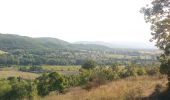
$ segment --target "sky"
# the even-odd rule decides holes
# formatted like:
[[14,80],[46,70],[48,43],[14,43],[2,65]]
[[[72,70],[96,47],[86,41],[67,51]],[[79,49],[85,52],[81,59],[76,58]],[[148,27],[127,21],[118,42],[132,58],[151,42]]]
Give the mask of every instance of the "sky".
[[145,23],[143,16],[139,11],[141,7],[143,7],[149,0],[0,0],[0,33],[5,33],[16,34],[24,36],[37,37],[53,37],[61,39],[69,42],[84,41],[93,41],[116,42],[140,42],[149,43],[149,39],[153,36],[150,35],[150,29],[149,25]]

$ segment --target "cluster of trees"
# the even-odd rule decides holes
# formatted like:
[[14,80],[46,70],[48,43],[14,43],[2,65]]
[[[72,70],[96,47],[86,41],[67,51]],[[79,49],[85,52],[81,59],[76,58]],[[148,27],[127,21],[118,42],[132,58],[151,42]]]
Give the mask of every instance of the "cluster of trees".
[[16,51],[14,50],[8,53],[0,54],[0,66],[4,66],[19,65],[33,65],[31,66],[38,65],[44,65],[42,64],[51,65],[79,65],[83,64],[83,62],[87,59],[92,59],[96,61],[98,63],[96,64],[105,65],[111,65],[113,61],[114,62],[126,63],[133,62],[138,63],[142,65],[149,64],[157,62],[156,58],[156,54],[154,59],[154,56],[153,59],[141,59],[139,55],[139,57],[131,58],[113,58],[110,56],[108,55],[113,55],[115,54],[105,53],[107,54],[102,54],[102,51],[94,53],[87,53],[91,51],[87,51],[85,52],[79,51],[74,52],[72,51],[65,51],[61,52],[56,50],[52,51],[40,50],[40,52],[30,52],[31,50],[26,51],[18,50]]
[[34,97],[35,95],[36,97],[37,91],[36,85],[33,81],[27,80],[25,80],[19,77],[18,78],[12,77],[7,78],[9,79],[1,79],[0,82],[0,98],[3,100],[19,100],[24,98],[28,98],[30,99]]
[[96,63],[94,61],[88,60],[82,66],[82,70],[81,68],[79,74],[69,75],[58,74],[57,72],[47,73],[44,74],[34,80],[29,80],[23,79],[19,77],[19,78],[10,77],[6,79],[1,79],[0,82],[0,98],[4,99],[5,100],[16,100],[26,98],[31,99],[36,96],[40,96],[43,97],[47,95],[51,92],[64,93],[66,89],[70,88],[71,87],[81,86],[86,89],[88,90],[90,89],[106,83],[106,82],[122,78],[125,78],[131,76],[150,75],[158,75],[159,73],[159,67],[142,67],[138,65],[134,64],[130,64],[130,65],[126,67],[122,67],[122,66],[118,64],[114,64],[110,67],[96,67]]
[[6,79],[1,79],[0,82],[0,98],[3,100],[20,100],[25,98],[29,99],[33,99],[34,97],[40,95],[38,96],[43,96],[47,95],[52,91],[63,92],[63,91],[65,88],[64,81],[64,77],[61,75],[55,72],[54,73],[46,74],[44,74],[33,81],[34,80],[26,80],[19,77],[18,78],[12,77],[10,77]]
[[[60,40],[52,38],[36,38],[24,37],[15,35],[7,34],[0,34],[0,50],[7,52],[5,53],[1,53],[0,56],[0,64],[1,66],[20,65],[40,65],[44,64],[51,65],[81,65],[84,60],[89,59],[94,59],[98,64],[105,65],[103,64],[111,65],[113,61],[114,62],[125,62],[123,63],[130,62],[135,62],[143,64],[148,63],[152,63],[156,61],[156,56],[158,55],[153,55],[152,52],[149,56],[149,58],[144,59],[140,56],[145,56],[144,54],[140,52],[142,50],[131,50],[125,49],[127,50],[119,49],[112,49],[104,46],[98,45],[86,44],[88,45],[78,44],[73,44]],[[113,55],[124,55],[124,57],[116,57]]]

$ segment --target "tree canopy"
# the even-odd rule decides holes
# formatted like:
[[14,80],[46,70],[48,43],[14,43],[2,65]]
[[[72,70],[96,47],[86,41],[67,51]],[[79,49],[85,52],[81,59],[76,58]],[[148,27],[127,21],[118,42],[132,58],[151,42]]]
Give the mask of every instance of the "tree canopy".
[[87,69],[92,69],[96,67],[96,62],[92,60],[86,60],[82,66],[82,68]]
[[156,46],[162,50],[163,52],[163,53],[160,57],[161,66],[160,67],[160,72],[168,75],[169,85],[169,89],[170,87],[170,55],[170,0],[152,0],[151,4],[150,4],[145,7],[141,9],[141,11],[144,15],[145,21],[151,24],[151,31],[152,36],[153,36],[151,40],[153,41],[154,39],[156,42]]
[[156,40],[156,46],[160,48],[162,50],[163,50],[166,55],[169,55],[170,53],[170,1],[168,0],[152,0],[151,4],[146,6],[147,7],[142,8],[141,11],[144,15],[145,21],[150,23],[151,25],[152,36],[153,36],[151,40]]

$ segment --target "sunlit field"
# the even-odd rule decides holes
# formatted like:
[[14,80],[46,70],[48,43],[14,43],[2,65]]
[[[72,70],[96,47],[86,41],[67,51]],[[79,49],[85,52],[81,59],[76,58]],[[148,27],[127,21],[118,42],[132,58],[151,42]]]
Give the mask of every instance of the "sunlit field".
[[[15,66],[16,67],[12,67],[0,68],[0,78],[16,77],[21,77],[25,79],[34,79],[38,77],[38,76],[42,74],[40,72],[39,74],[31,72],[19,71],[19,66]],[[46,71],[59,72],[61,74],[77,74],[79,70],[81,67],[79,66],[57,66],[44,65],[39,67],[43,67],[41,68]],[[20,66],[21,67],[25,67],[29,68],[31,66]]]
[[0,78],[4,78],[13,77],[20,77],[24,79],[34,79],[38,77],[40,75],[38,74],[26,72],[23,72],[15,70],[2,70],[4,71],[0,71]]

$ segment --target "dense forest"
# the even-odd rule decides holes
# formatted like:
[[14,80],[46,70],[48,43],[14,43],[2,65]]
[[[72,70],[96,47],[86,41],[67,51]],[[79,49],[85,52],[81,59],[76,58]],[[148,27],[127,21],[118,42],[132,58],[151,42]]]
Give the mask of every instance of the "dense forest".
[[132,62],[140,64],[151,64],[157,62],[157,57],[160,53],[160,51],[156,50],[145,50],[129,49],[125,49],[115,48],[115,49],[107,47],[102,45],[90,44],[75,44],[69,43],[65,41],[54,38],[34,38],[28,37],[9,34],[0,34],[0,61],[2,66],[4,65],[8,66],[13,65],[40,65],[44,64],[51,65],[80,65],[87,59],[91,59],[95,60],[98,64],[103,65],[110,65],[114,62],[120,62],[126,64],[130,62]]

